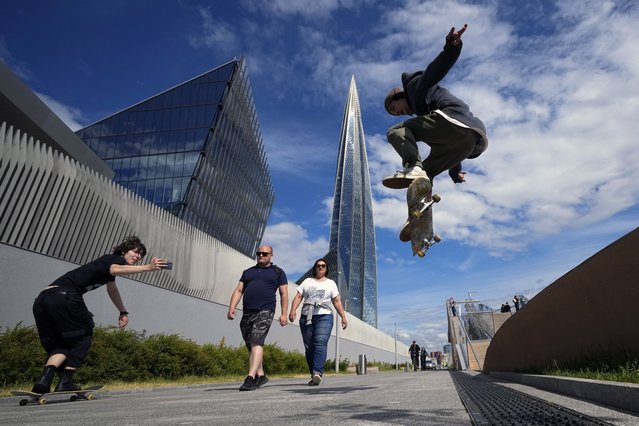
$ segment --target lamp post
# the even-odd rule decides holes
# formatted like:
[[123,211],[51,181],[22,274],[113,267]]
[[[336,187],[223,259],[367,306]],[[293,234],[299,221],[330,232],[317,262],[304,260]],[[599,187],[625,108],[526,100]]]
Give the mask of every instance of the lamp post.
[[[339,347],[340,337],[341,321],[339,321],[339,315],[335,315],[336,336],[335,349],[335,372],[339,374],[339,352],[340,354]],[[345,300],[343,304],[344,304],[344,310],[346,313],[347,309],[348,300]]]
[[394,341],[395,347],[395,367],[397,371],[398,369],[397,350],[397,332],[396,321],[394,324],[395,343]]

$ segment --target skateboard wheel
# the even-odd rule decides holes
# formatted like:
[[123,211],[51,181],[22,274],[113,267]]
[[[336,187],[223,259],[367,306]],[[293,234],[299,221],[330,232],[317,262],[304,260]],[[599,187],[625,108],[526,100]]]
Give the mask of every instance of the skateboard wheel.
[[94,395],[92,394],[88,395],[86,397],[87,401],[88,399],[89,401],[94,399]]
[[417,253],[417,255],[421,258],[422,258],[426,255],[425,254],[423,250],[419,250]]
[[28,404],[28,400],[27,399],[23,399],[19,401],[19,405],[22,406],[26,406]]
[[421,218],[422,214],[422,212],[418,210],[416,210],[411,212],[411,216],[416,219],[417,219]]
[[73,395],[70,397],[70,401],[74,402],[75,401],[78,399],[78,395]]
[[442,239],[439,235],[435,234],[433,238],[436,243],[438,243],[442,241]]
[[432,199],[435,203],[439,203],[437,202],[441,201],[441,198],[439,194],[434,194],[432,195]]
[[41,398],[38,400],[38,404],[41,405],[45,405],[47,403],[47,399],[45,398]]

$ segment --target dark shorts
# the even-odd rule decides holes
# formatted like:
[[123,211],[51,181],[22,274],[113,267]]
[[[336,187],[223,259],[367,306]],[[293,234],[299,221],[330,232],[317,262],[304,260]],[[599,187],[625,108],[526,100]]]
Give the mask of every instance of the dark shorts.
[[85,359],[92,341],[94,324],[92,314],[87,308],[81,294],[73,290],[61,288],[43,290],[36,299],[33,306],[33,312],[41,343],[48,355],[61,354],[67,356],[67,365],[71,367],[79,367]]
[[252,345],[264,346],[265,339],[272,324],[274,316],[274,310],[244,310],[240,324],[240,328],[244,341],[250,352]]

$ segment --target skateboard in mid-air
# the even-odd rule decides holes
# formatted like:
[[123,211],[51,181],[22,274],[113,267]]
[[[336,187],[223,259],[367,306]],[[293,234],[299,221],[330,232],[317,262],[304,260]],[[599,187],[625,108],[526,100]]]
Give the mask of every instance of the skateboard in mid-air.
[[411,241],[413,256],[424,257],[425,253],[436,243],[441,242],[441,237],[433,232],[432,205],[440,201],[441,197],[437,194],[432,194],[432,186],[430,182],[427,178],[417,177],[410,185],[407,192],[408,218],[400,233],[400,240],[405,242]]
[[66,391],[42,393],[37,393],[26,391],[12,390],[11,393],[15,396],[21,396],[29,398],[24,398],[19,401],[19,406],[24,406],[30,403],[37,403],[44,406],[47,402],[50,396],[65,395],[70,395],[69,400],[74,401],[83,399],[88,400],[92,400],[94,397],[93,393],[103,387],[103,385],[96,385],[84,389],[73,391]]

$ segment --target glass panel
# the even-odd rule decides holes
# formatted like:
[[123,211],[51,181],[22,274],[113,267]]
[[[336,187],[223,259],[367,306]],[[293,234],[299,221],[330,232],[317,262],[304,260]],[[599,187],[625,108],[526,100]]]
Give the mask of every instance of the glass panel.
[[175,154],[174,172],[173,176],[178,177],[184,176],[184,153]]
[[178,128],[182,129],[188,127],[188,112],[189,108],[186,107],[178,109],[175,113],[180,116],[179,117],[179,123]]
[[170,128],[173,129],[177,129],[181,128],[180,125],[180,114],[179,109],[172,109],[171,112]]

